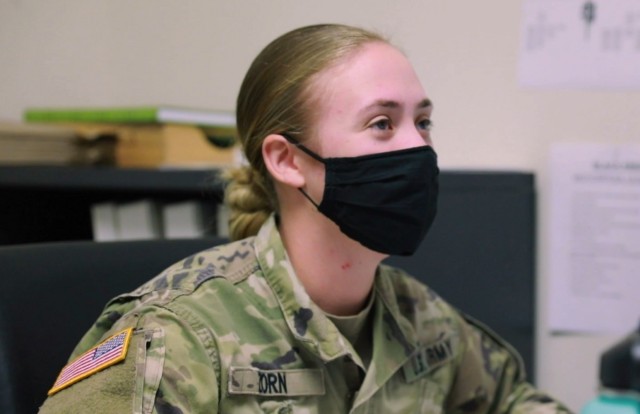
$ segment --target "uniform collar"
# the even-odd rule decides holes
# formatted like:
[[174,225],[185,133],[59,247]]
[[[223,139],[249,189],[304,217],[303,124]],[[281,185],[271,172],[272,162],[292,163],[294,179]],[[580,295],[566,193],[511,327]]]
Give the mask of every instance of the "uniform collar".
[[[297,276],[289,259],[276,225],[273,214],[264,224],[256,237],[254,245],[257,259],[266,280],[275,294],[288,326],[293,336],[299,340],[302,345],[327,362],[345,355],[354,354],[353,348],[340,333],[336,327],[324,313],[311,299]],[[416,334],[411,324],[402,314],[402,309],[394,292],[393,279],[382,266],[377,272],[374,291],[375,296],[374,311],[373,353],[372,362],[385,360],[384,366],[377,369],[380,375],[390,375],[389,369],[394,370],[402,365],[416,349]]]
[[255,250],[257,259],[264,276],[276,297],[291,333],[305,347],[325,361],[329,361],[352,352],[352,348],[334,325],[311,299],[298,278],[289,259],[277,228],[273,214],[261,228],[255,240]]

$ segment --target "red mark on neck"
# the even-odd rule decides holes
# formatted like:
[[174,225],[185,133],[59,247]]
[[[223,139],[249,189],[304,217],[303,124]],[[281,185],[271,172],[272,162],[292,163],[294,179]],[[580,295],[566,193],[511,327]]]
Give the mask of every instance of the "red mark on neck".
[[342,270],[347,270],[352,267],[351,263],[347,262],[345,262],[345,263],[341,265]]

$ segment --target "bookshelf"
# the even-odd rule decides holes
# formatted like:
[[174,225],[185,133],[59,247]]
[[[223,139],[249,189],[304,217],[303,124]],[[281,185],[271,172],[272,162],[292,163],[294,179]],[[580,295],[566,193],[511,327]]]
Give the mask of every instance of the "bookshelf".
[[147,199],[157,200],[164,203],[178,202],[186,200],[199,200],[217,205],[222,200],[222,188],[217,171],[207,170],[173,170],[127,169],[107,167],[25,166],[0,166],[0,245],[69,240],[89,240],[93,239],[90,211],[92,205],[102,202],[125,202]]

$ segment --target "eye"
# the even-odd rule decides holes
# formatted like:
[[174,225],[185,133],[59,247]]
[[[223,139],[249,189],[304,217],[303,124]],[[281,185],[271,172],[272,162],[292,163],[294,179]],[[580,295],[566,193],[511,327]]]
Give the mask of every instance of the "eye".
[[371,128],[382,131],[386,131],[391,129],[391,123],[390,119],[386,118],[379,118],[373,121],[369,126]]
[[416,125],[417,125],[418,128],[425,131],[430,131],[433,127],[433,123],[430,119],[426,118],[425,119],[419,120]]

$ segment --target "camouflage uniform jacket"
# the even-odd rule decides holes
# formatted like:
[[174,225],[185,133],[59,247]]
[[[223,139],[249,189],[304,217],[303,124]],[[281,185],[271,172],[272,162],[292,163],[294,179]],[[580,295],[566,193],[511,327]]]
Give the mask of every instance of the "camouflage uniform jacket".
[[71,360],[124,329],[133,328],[125,359],[52,394],[41,408],[41,413],[105,412],[122,413],[398,413],[563,413],[569,411],[525,382],[520,357],[499,338],[462,316],[422,284],[399,270],[381,265],[376,276],[372,314],[372,352],[370,365],[366,368],[352,346],[309,297],[295,275],[272,217],[255,237],[206,250],[177,263],[135,291],[114,298],[74,351]]

